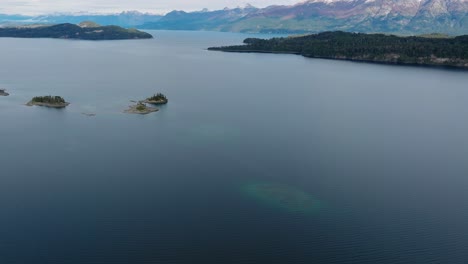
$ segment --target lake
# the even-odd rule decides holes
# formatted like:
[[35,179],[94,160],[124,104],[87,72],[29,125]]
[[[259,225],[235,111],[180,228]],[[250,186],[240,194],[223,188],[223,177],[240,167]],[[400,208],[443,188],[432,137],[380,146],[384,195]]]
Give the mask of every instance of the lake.
[[[468,72],[454,70],[370,64],[306,58],[291,55],[221,53],[206,51],[208,47],[241,43],[249,35],[206,32],[150,31],[156,38],[151,40],[107,41],[98,42],[43,39],[0,39],[0,88],[5,88],[12,95],[0,98],[0,264],[159,263],[467,263],[468,256]],[[170,101],[156,113],[145,115],[123,114],[132,101],[143,99],[158,92],[166,94]],[[72,104],[63,110],[24,106],[34,95],[61,95]],[[94,118],[81,113],[96,113]]]

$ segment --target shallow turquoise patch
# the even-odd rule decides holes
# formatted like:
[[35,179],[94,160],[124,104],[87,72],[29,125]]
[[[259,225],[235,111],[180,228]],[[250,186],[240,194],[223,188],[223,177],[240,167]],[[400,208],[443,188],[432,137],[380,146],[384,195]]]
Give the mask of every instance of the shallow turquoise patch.
[[309,194],[303,191],[290,186],[274,183],[254,183],[244,185],[242,189],[245,194],[263,204],[268,206],[280,208],[291,212],[308,213],[315,213],[323,207],[321,202]]

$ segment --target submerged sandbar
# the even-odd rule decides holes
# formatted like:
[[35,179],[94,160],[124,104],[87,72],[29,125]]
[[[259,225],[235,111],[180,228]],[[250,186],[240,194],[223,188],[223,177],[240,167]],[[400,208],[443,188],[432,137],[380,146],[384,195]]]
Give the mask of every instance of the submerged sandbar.
[[159,109],[154,107],[149,107],[144,104],[145,103],[139,102],[135,105],[129,106],[129,108],[123,112],[133,114],[148,114],[150,113],[159,111]]
[[243,186],[243,189],[246,194],[260,202],[274,207],[278,207],[290,211],[307,213],[316,211],[322,207],[321,202],[313,197],[309,194],[303,191],[290,186],[274,183],[256,183]]

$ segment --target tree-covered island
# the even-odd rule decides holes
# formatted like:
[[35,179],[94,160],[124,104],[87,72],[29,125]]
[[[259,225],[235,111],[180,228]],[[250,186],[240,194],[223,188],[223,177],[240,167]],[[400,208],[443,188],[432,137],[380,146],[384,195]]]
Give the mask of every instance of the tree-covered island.
[[35,97],[25,105],[31,106],[35,106],[34,105],[38,106],[42,106],[54,108],[64,108],[70,104],[61,97],[59,96],[37,96],[39,97]]
[[129,106],[129,108],[123,112],[126,112],[124,113],[137,114],[148,114],[150,113],[159,111],[159,109],[154,107],[149,107],[144,104],[146,103],[140,102],[139,102],[135,105]]
[[5,89],[0,89],[0,96],[7,96],[10,94],[8,93],[7,93]]
[[127,29],[117,26],[102,26],[92,22],[84,22],[77,25],[68,23],[52,25],[36,25],[0,28],[0,37],[25,38],[49,38],[70,39],[93,40],[112,40],[135,39],[145,39],[154,38],[151,34],[135,29]]
[[468,35],[453,37],[430,38],[421,36],[402,37],[393,35],[352,33],[337,31],[309,35],[277,38],[268,39],[248,38],[244,40],[244,45],[217,47],[208,48],[212,50],[231,52],[285,53],[301,55],[307,57],[382,63],[399,64],[455,67],[468,69]]
[[163,104],[167,104],[168,102],[168,100],[166,96],[161,93],[158,93],[150,97],[143,101],[146,103],[157,105]]

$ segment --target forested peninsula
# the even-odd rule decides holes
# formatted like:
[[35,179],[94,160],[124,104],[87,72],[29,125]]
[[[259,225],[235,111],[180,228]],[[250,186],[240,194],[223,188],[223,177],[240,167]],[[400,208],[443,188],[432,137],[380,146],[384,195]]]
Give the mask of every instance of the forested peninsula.
[[52,25],[37,25],[14,27],[10,27],[0,28],[0,37],[25,38],[50,38],[69,39],[92,40],[112,40],[135,39],[148,39],[153,37],[151,34],[134,29],[127,29],[117,26],[101,26],[90,22],[78,25],[68,23]]
[[285,37],[268,39],[248,38],[244,40],[244,45],[217,47],[208,48],[212,50],[231,52],[285,53],[296,54],[308,57],[382,63],[399,64],[454,67],[468,69],[468,35],[453,37],[440,37],[439,35],[417,36],[404,37],[400,36],[380,34],[348,33],[349,32],[334,31],[336,32],[326,32],[309,35]]

